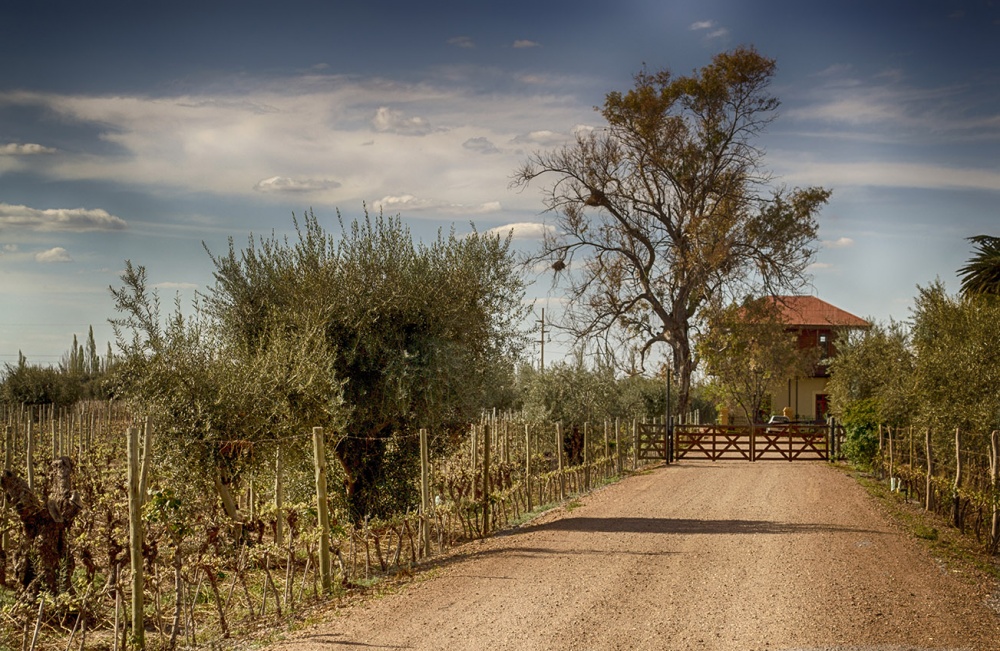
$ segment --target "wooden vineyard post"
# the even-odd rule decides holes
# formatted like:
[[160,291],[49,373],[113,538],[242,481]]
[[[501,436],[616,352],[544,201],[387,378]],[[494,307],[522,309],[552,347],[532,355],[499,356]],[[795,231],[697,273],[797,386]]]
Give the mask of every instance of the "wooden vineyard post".
[[956,466],[955,477],[953,487],[953,523],[956,528],[962,529],[961,514],[961,501],[959,492],[962,474],[962,470],[960,440],[960,430],[956,427],[955,434],[955,444]]
[[589,455],[588,449],[589,443],[589,422],[584,422],[583,439],[583,453],[584,475],[584,489],[585,491],[590,489],[590,478]]
[[26,479],[30,490],[34,491],[34,465],[33,461],[34,451],[34,438],[32,428],[32,421],[29,413],[27,424],[26,460]]
[[885,429],[885,433],[889,443],[889,485],[894,491],[896,487],[896,475],[892,473],[895,471],[895,461],[893,453],[894,452],[892,442],[892,428],[887,425]]
[[488,534],[490,526],[490,440],[491,436],[490,427],[488,423],[483,426],[483,466],[482,485],[483,493],[482,497],[483,519],[483,534],[484,538]]
[[556,449],[557,467],[559,471],[559,501],[561,502],[566,499],[566,478],[563,474],[562,457],[562,423],[556,423]]
[[1000,542],[1000,505],[997,500],[998,482],[998,478],[1000,478],[1000,464],[998,464],[1000,452],[1000,431],[994,429],[991,433],[990,479],[993,498],[991,525],[991,549],[995,553]]
[[525,438],[526,448],[525,459],[525,483],[526,509],[529,514],[533,510],[532,499],[531,470],[531,442],[530,429],[529,425],[525,422]]
[[130,535],[131,591],[131,618],[132,638],[135,648],[144,649],[143,563],[142,550],[143,532],[141,508],[142,500],[140,489],[139,428],[130,426],[127,432],[129,528]]
[[931,431],[928,427],[925,434],[926,458],[926,483],[925,510],[930,511],[933,505],[932,492],[932,483],[933,463],[931,445]]
[[[13,432],[12,428],[9,424],[5,426],[4,469],[5,472],[12,470],[13,458]],[[10,542],[6,525],[6,512],[7,496],[4,491],[0,505],[4,507],[0,513],[4,513],[4,517],[0,519],[0,524],[3,528],[3,532],[0,536],[0,550],[7,552],[10,548]]]
[[637,419],[633,419],[632,424],[633,451],[632,458],[632,469],[635,470],[638,468],[639,439]]
[[609,433],[608,429],[609,425],[608,420],[604,418],[603,426],[604,424],[604,459],[602,463],[603,471],[602,475],[606,480],[607,474],[608,464],[610,460]]
[[282,548],[284,539],[283,530],[283,493],[281,452],[280,447],[276,449],[275,458],[274,500],[275,511],[276,515],[275,524],[275,543],[277,547]]
[[420,538],[423,556],[426,560],[430,555],[430,495],[429,472],[429,453],[428,434],[425,428],[419,429],[420,441],[421,492],[420,533]]
[[319,570],[322,587],[325,593],[331,592],[332,586],[330,556],[330,543],[329,536],[330,532],[327,493],[326,471],[327,467],[325,450],[324,431],[322,427],[313,427],[314,463],[319,527],[320,531],[319,550]]
[[615,463],[616,475],[622,475],[622,458],[620,440],[620,421],[618,417],[615,418],[615,446],[616,456]]
[[471,448],[472,470],[472,476],[474,479],[477,475],[478,463],[478,451],[477,430],[477,426],[473,423],[471,430]]

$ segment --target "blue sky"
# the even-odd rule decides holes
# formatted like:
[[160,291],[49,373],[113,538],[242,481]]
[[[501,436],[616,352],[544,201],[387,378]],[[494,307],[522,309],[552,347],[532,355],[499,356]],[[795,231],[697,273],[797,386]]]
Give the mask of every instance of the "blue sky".
[[[34,363],[56,363],[76,333],[82,340],[92,324],[100,350],[112,336],[106,320],[114,315],[108,285],[116,285],[126,258],[146,267],[167,308],[179,292],[183,303],[212,284],[211,263],[201,244],[220,252],[231,235],[239,245],[251,233],[289,232],[292,216],[310,208],[331,226],[338,210],[349,220],[368,208],[402,216],[418,236],[430,237],[441,227],[492,229],[516,224],[517,247],[531,251],[543,227],[540,187],[517,192],[508,188],[511,173],[530,152],[567,143],[578,129],[602,126],[595,108],[611,90],[626,90],[643,64],[684,74],[708,63],[715,53],[746,43],[779,63],[772,89],[782,100],[780,115],[765,136],[766,164],[786,186],[821,185],[834,191],[820,218],[820,250],[812,270],[814,294],[862,317],[906,319],[916,287],[940,279],[957,291],[956,271],[970,255],[968,235],[1000,233],[1000,2],[805,2],[720,0],[692,3],[660,1],[354,2],[62,2],[7,0],[0,5],[0,362],[15,363],[19,349]],[[531,289],[541,306],[557,311],[560,297],[545,277]]]

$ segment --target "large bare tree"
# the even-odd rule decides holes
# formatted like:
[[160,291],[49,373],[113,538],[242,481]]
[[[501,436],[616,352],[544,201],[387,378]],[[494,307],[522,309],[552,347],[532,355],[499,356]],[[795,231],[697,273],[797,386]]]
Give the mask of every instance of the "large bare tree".
[[513,186],[524,187],[542,176],[552,180],[544,192],[545,207],[558,217],[534,262],[547,261],[560,274],[568,293],[566,328],[580,341],[609,347],[622,336],[643,361],[657,343],[668,343],[680,388],[680,410],[688,409],[691,377],[696,365],[690,337],[708,300],[763,293],[788,294],[801,288],[818,229],[816,215],[830,194],[822,188],[787,189],[776,187],[762,164],[764,155],[756,140],[774,118],[779,102],[768,90],[776,63],[750,48],[740,48],[716,55],[710,64],[690,76],[674,77],[667,71],[638,73],[631,91],[608,93],[601,111],[608,127],[578,136],[575,143],[559,150],[534,153],[514,175]]

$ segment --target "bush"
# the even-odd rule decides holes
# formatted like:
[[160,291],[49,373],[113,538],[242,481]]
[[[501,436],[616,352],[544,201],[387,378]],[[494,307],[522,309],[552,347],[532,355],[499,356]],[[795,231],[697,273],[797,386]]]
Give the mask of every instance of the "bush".
[[873,399],[854,401],[843,410],[842,422],[846,431],[846,439],[843,451],[850,462],[857,466],[870,471],[874,466],[878,453],[878,430],[877,407]]

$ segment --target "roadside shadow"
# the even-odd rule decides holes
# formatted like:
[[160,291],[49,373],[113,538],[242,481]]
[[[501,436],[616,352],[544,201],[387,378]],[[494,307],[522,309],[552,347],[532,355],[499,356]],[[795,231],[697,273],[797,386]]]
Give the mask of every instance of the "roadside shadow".
[[415,647],[408,645],[402,645],[374,644],[338,638],[343,638],[342,634],[336,633],[318,633],[297,636],[279,643],[274,646],[275,649],[280,649],[285,646],[290,647],[298,647],[304,640],[313,645],[389,649],[411,649]]
[[779,534],[844,532],[849,533],[880,534],[885,532],[819,523],[791,523],[760,520],[742,520],[738,519],[718,520],[630,517],[616,518],[567,517],[543,524],[523,526],[513,531],[511,535],[522,535],[527,533],[543,531],[568,531],[590,533],[639,533],[692,535],[697,534]]

